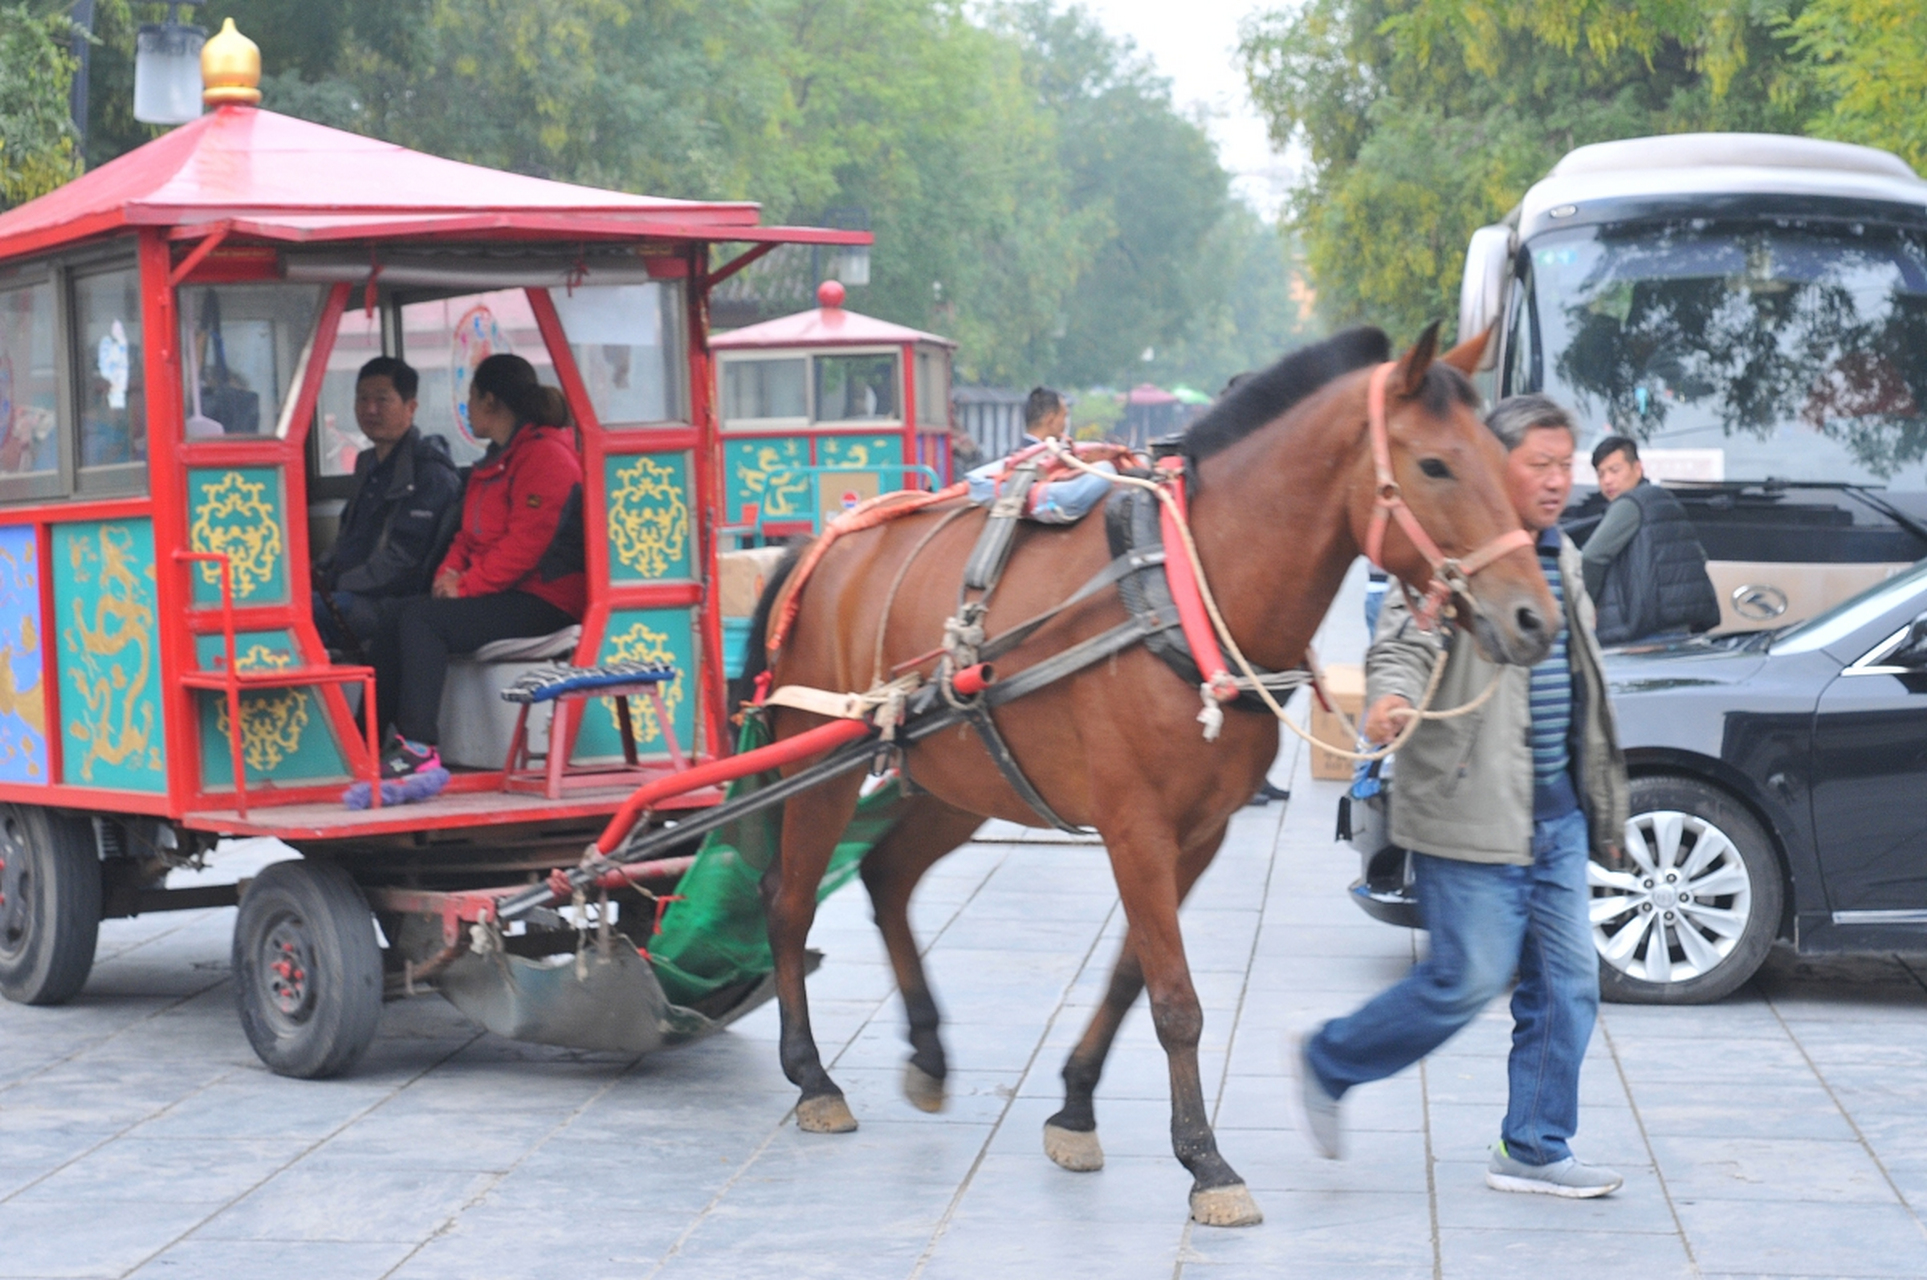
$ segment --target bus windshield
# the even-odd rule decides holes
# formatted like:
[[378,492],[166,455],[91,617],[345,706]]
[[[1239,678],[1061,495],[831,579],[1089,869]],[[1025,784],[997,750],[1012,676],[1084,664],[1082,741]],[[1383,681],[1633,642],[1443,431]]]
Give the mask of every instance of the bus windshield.
[[1667,472],[1682,479],[1748,481],[1771,477],[1927,490],[1927,236],[1916,230],[1861,224],[1727,223],[1698,220],[1578,228],[1536,236],[1509,336],[1507,390],[1539,390],[1576,409],[1590,435],[1625,434],[1670,460]]

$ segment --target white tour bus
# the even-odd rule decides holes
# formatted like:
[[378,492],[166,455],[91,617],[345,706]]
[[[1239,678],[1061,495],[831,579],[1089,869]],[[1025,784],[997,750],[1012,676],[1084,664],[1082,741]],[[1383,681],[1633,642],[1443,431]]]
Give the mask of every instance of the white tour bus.
[[1741,134],[1690,134],[1595,144],[1568,153],[1501,223],[1473,233],[1461,296],[1460,333],[1469,335],[1498,320],[1499,343],[1489,353],[1488,393],[1543,392],[1576,410],[1584,428],[1570,526],[1580,538],[1603,507],[1585,457],[1600,438],[1613,432],[1637,439],[1650,477],[1664,482],[1687,506],[1708,554],[1727,629],[1774,628],[1813,614],[1927,554],[1927,185],[1900,158],[1876,149],[1797,137]]

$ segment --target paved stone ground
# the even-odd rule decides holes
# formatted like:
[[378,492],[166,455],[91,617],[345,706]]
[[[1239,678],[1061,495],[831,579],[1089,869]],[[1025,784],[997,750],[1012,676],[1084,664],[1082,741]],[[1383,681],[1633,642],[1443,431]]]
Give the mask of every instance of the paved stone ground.
[[[1625,1171],[1627,1188],[1607,1201],[1553,1202],[1486,1190],[1480,1164],[1503,1111],[1507,1015],[1496,1008],[1422,1067],[1351,1095],[1351,1159],[1321,1162],[1292,1128],[1281,1044],[1287,1032],[1345,1010],[1401,974],[1416,938],[1367,920],[1341,897],[1354,862],[1328,839],[1335,787],[1297,775],[1293,805],[1247,810],[1185,913],[1188,944],[1207,1011],[1204,1065],[1223,1148],[1262,1202],[1267,1223],[1243,1232],[1196,1228],[1185,1221],[1186,1177],[1168,1152],[1164,1062],[1142,1009],[1128,1022],[1098,1096],[1108,1168],[1088,1176],[1060,1172],[1040,1154],[1039,1127],[1058,1099],[1057,1069],[1101,988],[1121,924],[1099,848],[1029,840],[978,843],[939,866],[915,903],[957,1068],[950,1111],[925,1117],[898,1096],[902,1016],[858,889],[827,903],[813,939],[830,957],[810,983],[819,1036],[863,1125],[850,1137],[803,1136],[786,1117],[794,1095],[776,1067],[773,1007],[708,1042],[639,1061],[520,1045],[478,1032],[435,996],[389,1006],[377,1046],[351,1078],[315,1083],[278,1079],[259,1067],[236,1026],[226,968],[231,910],[108,923],[91,985],[66,1009],[0,1008],[0,1276],[609,1277],[1295,1276],[1698,1275],[1920,1276],[1927,1273],[1927,996],[1920,963],[1894,958],[1814,963],[1783,955],[1742,995],[1716,1008],[1608,1008],[1585,1067],[1581,1152]],[[241,849],[228,872],[260,860]]]

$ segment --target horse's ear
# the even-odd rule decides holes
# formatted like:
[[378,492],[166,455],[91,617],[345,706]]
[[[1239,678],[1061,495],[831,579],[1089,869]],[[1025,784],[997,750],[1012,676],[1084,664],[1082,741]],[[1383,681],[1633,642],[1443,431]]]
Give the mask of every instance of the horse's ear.
[[1496,330],[1496,320],[1481,332],[1460,342],[1440,357],[1442,361],[1470,377],[1479,369],[1485,352]]
[[1423,332],[1416,343],[1401,359],[1391,378],[1394,390],[1400,398],[1410,398],[1418,394],[1423,385],[1425,375],[1435,358],[1440,322],[1435,320]]

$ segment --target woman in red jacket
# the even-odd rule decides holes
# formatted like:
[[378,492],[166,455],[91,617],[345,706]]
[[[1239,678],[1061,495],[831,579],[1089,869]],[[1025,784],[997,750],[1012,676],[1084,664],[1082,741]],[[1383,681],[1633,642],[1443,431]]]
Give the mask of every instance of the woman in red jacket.
[[581,620],[586,606],[586,583],[581,554],[580,512],[582,469],[571,430],[555,423],[557,396],[539,384],[533,367],[519,355],[499,354],[483,360],[472,375],[468,405],[470,427],[491,446],[467,479],[461,527],[434,577],[430,596],[408,601],[378,641],[374,655],[381,714],[394,725],[383,758],[383,777],[397,778],[439,765],[437,720],[449,658],[504,638],[547,635]]

